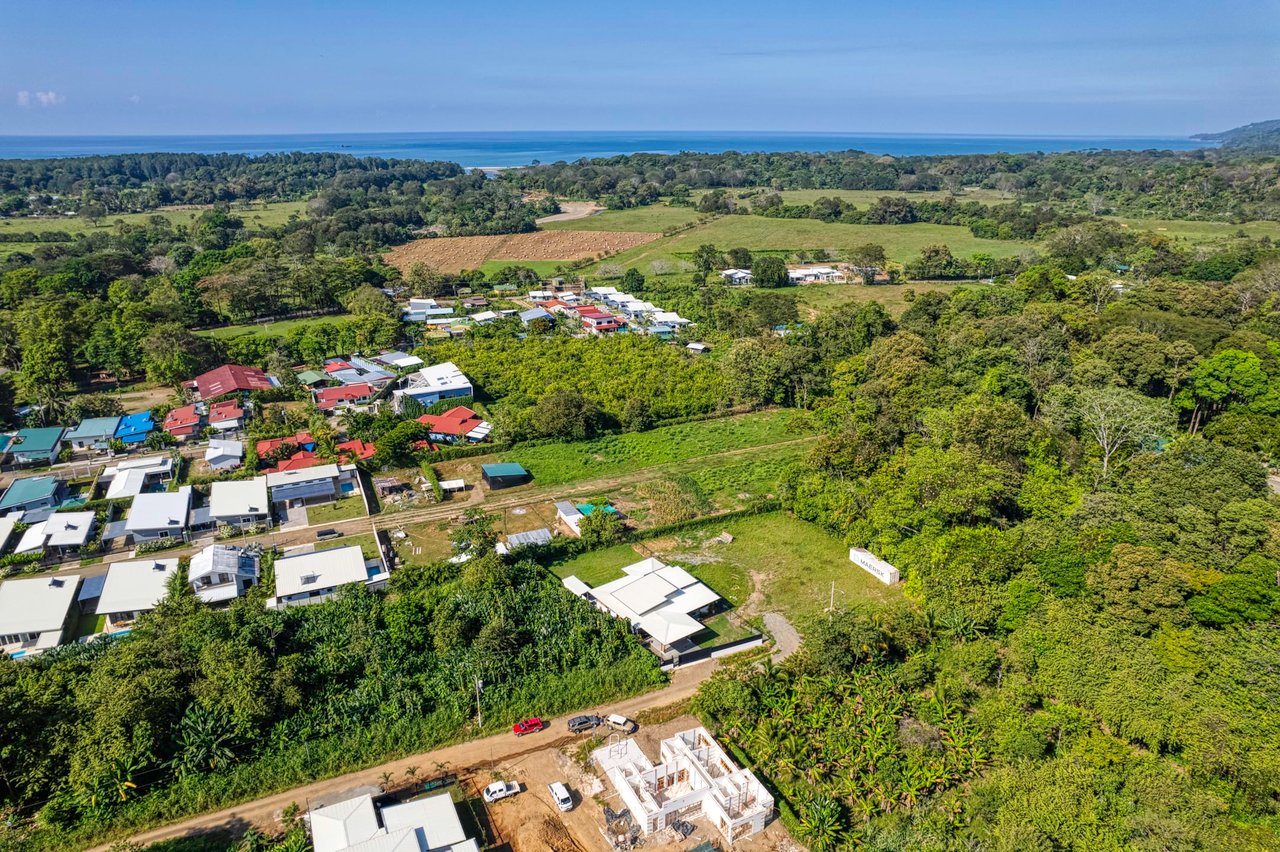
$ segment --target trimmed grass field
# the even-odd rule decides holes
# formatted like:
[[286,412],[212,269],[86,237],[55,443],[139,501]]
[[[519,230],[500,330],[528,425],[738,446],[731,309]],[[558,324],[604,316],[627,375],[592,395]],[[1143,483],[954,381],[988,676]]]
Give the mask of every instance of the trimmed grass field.
[[542,227],[547,230],[580,230],[631,231],[661,233],[668,228],[683,226],[696,221],[704,216],[691,207],[671,207],[664,203],[623,210],[606,210],[594,215],[579,219],[545,223]]
[[548,444],[519,448],[502,454],[502,460],[520,463],[533,474],[535,485],[544,486],[566,484],[585,479],[596,479],[669,463],[695,460],[705,456],[731,450],[768,445],[812,435],[813,431],[805,415],[796,411],[766,411],[657,428],[646,432],[612,435],[588,441],[568,444]]
[[[110,215],[104,217],[97,225],[77,216],[54,218],[0,218],[0,232],[25,232],[44,233],[54,231],[63,231],[72,235],[102,231],[111,231],[119,220],[134,225],[145,225],[154,216],[162,216],[174,224],[192,224],[204,209],[160,209],[155,211]],[[286,223],[292,214],[305,215],[305,201],[291,201],[254,204],[246,207],[233,203],[230,211],[232,215],[243,220],[247,228],[274,227]],[[0,244],[0,248],[10,247],[15,244]]]
[[323,541],[317,541],[314,546],[314,550],[318,551],[338,548],[348,546],[360,546],[365,560],[377,559],[379,555],[376,541],[372,533],[364,534],[349,536]]
[[281,320],[276,322],[240,324],[200,331],[196,334],[216,339],[227,340],[243,336],[283,336],[294,329],[321,323],[344,324],[350,321],[350,314],[330,314],[321,316]]
[[[650,555],[682,566],[723,596],[735,608],[747,608],[739,614],[750,617],[771,611],[782,612],[800,631],[824,614],[833,596],[837,608],[887,604],[901,598],[900,590],[882,584],[848,561],[846,545],[818,527],[779,511],[705,526],[678,534],[590,552],[553,566],[551,571],[561,578],[574,574],[593,587],[622,576],[622,568]],[[729,544],[711,541],[723,531],[735,538]]]
[[1274,239],[1280,239],[1280,222],[1270,221],[1256,221],[1239,224],[1219,222],[1184,220],[1138,219],[1118,217],[1107,217],[1133,230],[1142,230],[1165,234],[1170,237],[1182,238],[1196,243],[1213,241],[1237,236],[1240,232],[1244,232],[1247,236],[1256,238],[1268,236]]
[[963,257],[979,252],[998,257],[1014,256],[1031,249],[1032,243],[975,238],[966,227],[917,223],[906,225],[853,225],[812,220],[771,219],[757,216],[732,215],[725,216],[683,232],[622,252],[607,259],[606,263],[627,266],[635,266],[647,274],[653,260],[674,263],[689,259],[699,245],[712,244],[723,250],[741,246],[754,250],[783,251],[826,249],[837,252],[868,243],[882,244],[891,259],[902,262],[914,259],[925,246],[945,243],[955,255]]
[[351,496],[340,499],[333,503],[306,507],[309,526],[326,525],[366,516],[363,498],[359,496]]

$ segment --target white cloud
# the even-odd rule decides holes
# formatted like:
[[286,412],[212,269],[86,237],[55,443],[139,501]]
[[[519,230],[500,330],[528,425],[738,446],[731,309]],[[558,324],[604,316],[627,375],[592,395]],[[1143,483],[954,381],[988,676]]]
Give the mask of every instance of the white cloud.
[[140,104],[142,100],[140,96],[135,94],[128,97],[129,102],[133,104]]
[[63,103],[66,99],[64,95],[54,91],[34,91],[22,90],[17,92],[16,99],[17,105],[21,108],[28,108],[35,106],[42,108],[54,107]]

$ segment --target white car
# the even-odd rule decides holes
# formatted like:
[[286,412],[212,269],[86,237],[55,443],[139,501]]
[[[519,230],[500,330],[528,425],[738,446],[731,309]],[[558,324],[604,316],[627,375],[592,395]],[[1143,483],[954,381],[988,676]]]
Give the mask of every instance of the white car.
[[492,803],[516,794],[520,792],[520,787],[516,782],[498,781],[490,784],[483,790],[482,795],[485,802]]
[[557,807],[563,812],[567,812],[573,809],[573,802],[572,797],[566,785],[558,781],[548,785],[548,789],[553,800]]

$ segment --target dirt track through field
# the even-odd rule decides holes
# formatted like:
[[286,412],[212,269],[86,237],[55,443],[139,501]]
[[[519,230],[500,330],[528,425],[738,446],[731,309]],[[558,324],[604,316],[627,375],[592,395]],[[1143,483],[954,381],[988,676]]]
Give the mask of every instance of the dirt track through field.
[[635,232],[554,230],[491,236],[423,238],[397,247],[383,256],[387,263],[405,272],[415,263],[422,262],[442,272],[453,272],[478,268],[488,261],[570,261],[604,257],[660,239],[660,234]]
[[[581,738],[562,735],[564,720],[551,719],[542,733],[519,739],[507,732],[408,757],[271,795],[233,807],[134,835],[129,839],[144,845],[175,838],[218,832],[242,834],[251,827],[258,827],[270,833],[279,831],[280,812],[294,801],[305,809],[308,800],[333,796],[363,785],[381,786],[381,777],[384,771],[402,779],[409,767],[431,767],[438,763],[446,764],[461,777],[503,761],[549,748],[565,746]],[[717,664],[710,662],[677,671],[667,687],[641,696],[585,711],[598,713],[615,712],[634,718],[639,711],[669,705],[690,697],[715,669]],[[97,846],[94,852],[107,852],[109,845]]]

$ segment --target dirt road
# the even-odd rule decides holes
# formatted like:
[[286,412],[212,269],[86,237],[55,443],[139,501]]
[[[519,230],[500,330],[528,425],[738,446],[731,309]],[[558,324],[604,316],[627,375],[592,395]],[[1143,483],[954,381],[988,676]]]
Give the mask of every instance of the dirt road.
[[[361,785],[380,785],[383,771],[402,779],[409,766],[431,767],[437,763],[446,763],[460,775],[550,747],[567,744],[580,738],[568,734],[561,719],[551,719],[542,733],[518,739],[508,732],[400,759],[334,778],[324,780],[131,836],[133,842],[147,845],[158,841],[211,832],[242,832],[253,826],[269,832],[277,830],[280,812],[294,801],[305,809],[308,799],[336,795]],[[669,685],[659,690],[605,706],[587,709],[581,712],[615,712],[632,717],[642,710],[670,705],[689,697],[716,669],[713,661],[678,670]],[[110,844],[97,847],[93,852],[107,852]]]

